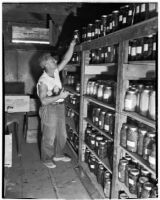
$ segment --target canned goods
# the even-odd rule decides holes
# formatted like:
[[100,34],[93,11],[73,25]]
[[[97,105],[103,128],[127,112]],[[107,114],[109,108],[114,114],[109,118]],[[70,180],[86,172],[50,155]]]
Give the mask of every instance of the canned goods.
[[118,166],[118,178],[120,182],[124,183],[125,181],[125,170],[128,163],[128,161],[124,159],[120,159]]
[[126,148],[127,139],[127,135],[128,125],[127,123],[123,123],[120,133],[120,145]]
[[124,107],[125,110],[128,111],[135,111],[136,107],[137,96],[136,95],[136,90],[130,89],[128,89],[125,96]]
[[137,194],[137,183],[139,175],[139,170],[135,168],[135,169],[130,170],[129,173],[129,190],[131,194]]
[[141,198],[141,194],[143,186],[144,183],[149,181],[149,179],[147,177],[141,176],[140,175],[139,180],[137,184],[137,197],[140,198]]
[[143,154],[143,146],[144,138],[147,133],[147,129],[143,128],[139,128],[138,131],[138,140],[137,149],[137,153],[142,156]]
[[126,146],[129,151],[133,152],[137,152],[137,148],[138,134],[138,129],[137,127],[133,125],[129,125],[128,127],[127,140],[127,144]]

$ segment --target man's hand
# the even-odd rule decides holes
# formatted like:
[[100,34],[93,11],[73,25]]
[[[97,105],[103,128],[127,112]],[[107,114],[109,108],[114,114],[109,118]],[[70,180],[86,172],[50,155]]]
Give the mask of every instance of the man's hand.
[[76,41],[77,40],[73,39],[70,44],[70,45],[75,46],[76,45]]
[[65,99],[69,94],[69,92],[68,91],[64,91],[64,88],[63,88],[60,93],[59,96],[60,98]]

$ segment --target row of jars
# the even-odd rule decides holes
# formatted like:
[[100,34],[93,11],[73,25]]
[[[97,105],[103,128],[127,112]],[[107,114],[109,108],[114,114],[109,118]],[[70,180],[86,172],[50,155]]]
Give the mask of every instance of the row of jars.
[[68,125],[66,125],[66,129],[68,138],[76,152],[78,152],[79,146],[79,138],[77,134],[77,132],[76,132]]
[[104,36],[108,34],[116,31],[120,29],[125,28],[127,27],[145,20],[158,15],[158,3],[130,3],[130,4],[120,7],[120,10],[116,10],[111,13],[112,14],[106,15],[102,15],[100,20],[98,19],[95,20],[94,25],[93,23],[89,23],[86,27],[82,27],[82,30],[75,30],[74,33],[74,37],[78,43],[86,41],[89,41],[99,37]]
[[117,50],[118,50],[117,46],[109,46],[101,48],[91,50],[90,55],[90,64],[94,64],[109,63],[113,63],[117,62],[118,57],[118,53]]
[[120,133],[120,142],[121,146],[126,147],[128,151],[136,153],[141,156],[142,156],[144,160],[148,161],[148,162],[150,166],[153,170],[156,170],[156,147],[156,133],[154,129],[147,129],[147,127],[138,127],[132,124],[124,123],[123,124]]
[[74,87],[75,91],[79,93],[80,93],[81,86],[79,81],[80,80],[76,78],[78,77],[72,74],[68,74],[66,77],[66,82],[67,80],[66,84],[70,86]]
[[155,177],[153,178],[149,171],[145,169],[145,168],[141,166],[130,157],[131,156],[126,155],[126,156],[122,158],[119,160],[118,169],[118,178],[120,182],[125,184],[129,189],[130,193],[133,194],[137,195],[137,198],[157,198],[157,182],[155,179]]
[[112,161],[113,155],[112,157],[113,151],[113,141],[109,139],[108,139],[104,136],[101,134],[96,130],[89,125],[91,124],[87,124],[87,126],[85,132],[85,142],[90,148],[92,150],[97,154],[100,159],[103,159],[107,157],[111,162],[112,165]]
[[153,85],[138,84],[136,85],[130,85],[130,86],[126,92],[124,103],[124,110],[136,112],[144,116],[150,118],[148,119],[156,120],[156,93],[155,89]]
[[157,56],[157,50],[156,52],[157,46],[157,38],[156,34],[152,34],[154,35],[149,35],[145,37],[132,40],[133,41],[129,41],[128,54],[128,60],[131,61],[149,60],[155,60]]
[[69,63],[70,64],[79,64],[81,60],[81,57],[79,52],[73,52],[72,58],[71,59]]
[[75,109],[79,110],[80,104],[80,97],[76,95],[69,95],[66,99],[67,102],[71,104],[72,104]]
[[97,160],[95,156],[89,151],[90,150],[86,148],[85,153],[85,161],[88,165],[91,172],[96,176],[98,184],[100,184],[102,186],[104,193],[105,198],[106,198],[110,199],[111,197],[111,174],[106,170],[101,162]]
[[116,97],[116,82],[114,81],[109,81],[111,80],[106,81],[100,80],[89,80],[87,83],[86,94],[93,97],[98,99],[99,100],[105,102],[103,103],[107,103],[111,104],[115,103]]

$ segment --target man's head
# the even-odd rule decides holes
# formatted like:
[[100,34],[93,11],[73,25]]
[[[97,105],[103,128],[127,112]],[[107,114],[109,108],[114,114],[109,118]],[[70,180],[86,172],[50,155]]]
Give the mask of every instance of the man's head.
[[53,57],[52,57],[50,53],[46,53],[44,54],[43,54],[41,58],[39,60],[41,68],[45,70],[46,71],[50,71],[48,72],[54,71],[57,67],[57,60]]

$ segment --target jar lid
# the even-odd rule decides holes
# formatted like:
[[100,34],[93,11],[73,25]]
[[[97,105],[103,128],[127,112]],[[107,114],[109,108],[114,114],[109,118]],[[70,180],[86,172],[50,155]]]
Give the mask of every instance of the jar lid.
[[153,184],[149,182],[145,182],[143,186],[143,188],[149,191],[152,189],[153,185]]
[[148,177],[142,176],[139,178],[139,182],[142,184],[149,181]]
[[141,134],[144,135],[147,133],[147,129],[145,128],[140,128],[138,129]]
[[126,155],[125,158],[126,160],[130,161],[132,158],[128,155]]
[[108,15],[103,15],[100,17],[102,17],[106,18],[107,16]]
[[131,168],[130,173],[134,175],[138,175],[139,174],[139,170],[135,168],[136,169],[132,169]]
[[121,164],[126,165],[128,164],[128,160],[124,159],[121,159],[120,162]]
[[148,131],[147,136],[153,138],[156,136],[156,133],[154,132],[149,132]]
[[117,10],[113,11],[111,12],[113,13],[119,13],[119,11]]
[[96,136],[96,140],[100,140],[98,141],[103,140],[103,136]]
[[151,174],[150,173],[147,169],[143,168],[141,168],[141,173],[145,175]]
[[104,169],[104,167],[101,163],[99,166],[100,169]]
[[128,128],[132,130],[133,131],[135,131],[139,128],[137,126],[130,124],[129,123]]

